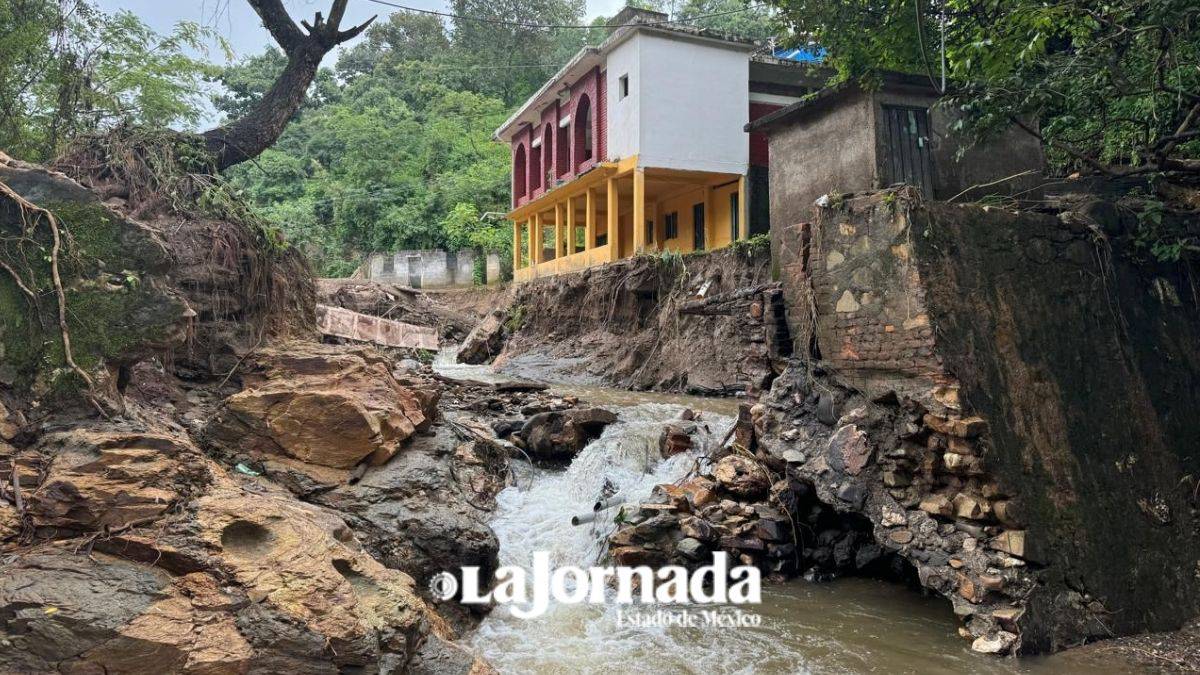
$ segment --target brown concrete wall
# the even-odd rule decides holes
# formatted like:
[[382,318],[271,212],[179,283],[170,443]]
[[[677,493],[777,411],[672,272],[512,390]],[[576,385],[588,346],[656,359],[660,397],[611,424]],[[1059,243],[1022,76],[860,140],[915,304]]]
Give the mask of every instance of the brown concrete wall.
[[855,94],[838,103],[825,114],[809,116],[792,124],[773,130],[770,135],[770,171],[769,184],[772,242],[777,249],[779,244],[778,230],[791,224],[811,221],[813,214],[813,202],[822,195],[831,192],[847,192],[870,189],[875,183],[874,121],[868,96],[864,94]]

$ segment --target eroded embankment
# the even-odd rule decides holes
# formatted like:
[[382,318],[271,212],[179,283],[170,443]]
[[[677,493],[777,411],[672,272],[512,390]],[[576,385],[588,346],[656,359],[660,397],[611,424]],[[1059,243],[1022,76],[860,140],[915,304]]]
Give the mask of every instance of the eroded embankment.
[[[1135,263],[1129,256],[1130,221],[1114,206],[1090,200],[1049,215],[923,203],[907,190],[850,198],[783,232],[778,259],[797,356],[757,405],[746,409],[736,442],[688,481],[666,487],[610,541],[617,557],[696,565],[718,549],[780,573],[862,572],[881,559],[896,557],[912,566],[920,583],[949,599],[974,650],[994,653],[1051,651],[1114,635],[1178,627],[1198,612],[1196,501],[1197,449],[1196,382],[1200,380],[1200,327],[1186,267]],[[866,519],[866,528],[847,526],[850,515]]]
[[679,255],[646,255],[574,273],[536,280],[517,287],[510,308],[490,318],[494,330],[504,334],[478,350],[477,360],[486,360],[504,346],[495,363],[502,369],[515,360],[528,370],[544,356],[570,365],[555,368],[552,379],[601,382],[627,388],[682,392],[705,395],[731,395],[765,390],[778,371],[776,360],[791,348],[782,317],[779,288],[770,281],[769,254],[764,242],[745,244],[705,254]]

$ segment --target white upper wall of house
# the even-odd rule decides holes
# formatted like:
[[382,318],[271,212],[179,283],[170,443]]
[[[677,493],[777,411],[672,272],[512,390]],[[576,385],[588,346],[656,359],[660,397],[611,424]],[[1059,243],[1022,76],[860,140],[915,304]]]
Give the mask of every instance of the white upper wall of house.
[[[639,56],[644,35],[635,34],[615,47],[607,56],[605,81],[608,124],[606,146],[608,160],[616,160],[638,154],[641,117],[641,90],[642,76]],[[628,96],[622,96],[621,77],[628,79]]]
[[[749,98],[749,59],[746,51],[686,38],[667,37],[658,33],[641,32],[608,54],[607,77],[609,110],[608,119],[608,153],[613,160],[637,154],[641,166],[744,174],[748,166],[748,138],[742,127],[748,122]],[[620,77],[629,76],[629,96],[621,98]]]

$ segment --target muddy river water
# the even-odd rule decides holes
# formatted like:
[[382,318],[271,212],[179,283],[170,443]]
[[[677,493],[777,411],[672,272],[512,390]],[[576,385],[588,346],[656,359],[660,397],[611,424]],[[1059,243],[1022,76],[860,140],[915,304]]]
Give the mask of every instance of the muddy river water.
[[[948,602],[895,584],[870,579],[844,578],[820,584],[797,580],[763,584],[762,604],[741,607],[762,617],[759,627],[651,627],[623,625],[617,613],[630,608],[612,604],[553,604],[542,617],[522,620],[501,606],[484,620],[469,642],[503,673],[608,673],[622,675],[646,673],[987,673],[1128,673],[1140,671],[1075,652],[1037,658],[1001,659],[974,654],[959,634]],[[718,443],[731,423],[736,401],[624,391],[584,383],[552,386],[552,392],[574,396],[617,412],[620,419],[580,453],[565,470],[522,469],[515,484],[501,492],[491,524],[499,538],[501,564],[530,568],[534,551],[549,551],[553,565],[596,565],[605,550],[604,540],[613,527],[611,517],[590,525],[571,526],[570,516],[588,512],[602,490],[616,490],[617,497],[632,501],[648,496],[653,486],[684,476],[694,461],[684,454],[663,461],[658,454],[658,438],[665,421],[676,418],[685,407],[697,410],[709,429],[702,442],[708,446]],[[452,365],[451,355],[441,355],[434,367],[447,376],[481,380],[509,379],[485,367]],[[537,370],[514,374],[538,376]]]

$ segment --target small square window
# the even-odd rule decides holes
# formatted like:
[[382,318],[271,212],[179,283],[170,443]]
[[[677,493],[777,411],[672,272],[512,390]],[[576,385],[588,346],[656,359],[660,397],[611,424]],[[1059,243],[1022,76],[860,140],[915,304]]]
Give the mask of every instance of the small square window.
[[619,84],[618,88],[619,96],[619,100],[626,98],[629,94],[629,80],[628,75],[622,75],[619,79]]

